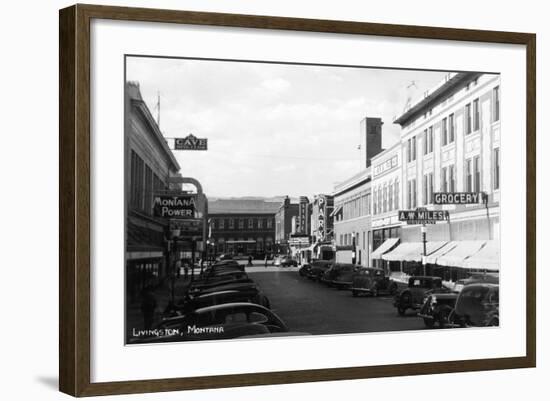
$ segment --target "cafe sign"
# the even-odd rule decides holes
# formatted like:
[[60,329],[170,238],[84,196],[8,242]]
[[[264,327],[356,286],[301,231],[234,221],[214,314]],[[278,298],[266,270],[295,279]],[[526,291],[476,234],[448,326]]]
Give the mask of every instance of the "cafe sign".
[[190,134],[186,137],[182,138],[175,138],[175,150],[207,150],[207,138],[198,138],[193,135],[194,134]]
[[476,204],[487,203],[487,194],[482,192],[435,192],[433,195],[433,203],[437,205],[453,205]]
[[398,211],[398,216],[400,221],[404,221],[408,224],[435,224],[439,221],[449,221],[449,212],[444,210],[437,210],[417,209],[415,210],[402,210]]
[[197,202],[196,195],[179,195],[175,196],[167,195],[156,195],[154,198],[154,204],[153,209],[155,217],[182,219],[192,219],[200,216],[197,216]]

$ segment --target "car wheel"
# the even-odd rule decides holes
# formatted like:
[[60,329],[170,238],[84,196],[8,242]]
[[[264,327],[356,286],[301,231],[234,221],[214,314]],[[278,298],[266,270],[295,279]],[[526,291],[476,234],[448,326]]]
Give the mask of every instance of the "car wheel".
[[435,319],[424,318],[424,323],[427,328],[433,328],[435,323]]
[[357,297],[358,296],[358,292],[356,290],[352,290],[352,295],[353,297]]
[[399,304],[398,308],[398,312],[401,316],[405,315],[406,310],[410,304],[411,302],[411,297],[409,293],[406,293],[401,295]]
[[397,285],[393,284],[392,284],[389,289],[389,294],[393,296],[397,291]]
[[442,306],[437,312],[437,318],[438,324],[440,328],[444,328],[449,322],[449,317],[452,310],[452,308],[451,307],[446,305],[447,306]]
[[499,326],[499,318],[494,318],[489,322],[488,326],[492,326],[494,327]]
[[398,313],[400,316],[404,316],[406,312],[406,308],[402,306],[398,306],[397,311],[398,309]]

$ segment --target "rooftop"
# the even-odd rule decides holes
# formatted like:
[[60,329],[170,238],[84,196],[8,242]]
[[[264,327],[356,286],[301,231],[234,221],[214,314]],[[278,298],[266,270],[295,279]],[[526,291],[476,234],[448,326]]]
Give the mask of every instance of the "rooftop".
[[208,201],[208,213],[211,214],[275,214],[281,205],[281,202],[277,201],[270,201],[255,199],[216,199]]

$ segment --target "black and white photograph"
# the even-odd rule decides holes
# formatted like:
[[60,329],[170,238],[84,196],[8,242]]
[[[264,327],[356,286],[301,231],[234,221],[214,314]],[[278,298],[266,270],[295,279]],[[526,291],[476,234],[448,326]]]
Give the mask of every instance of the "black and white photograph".
[[325,335],[499,327],[501,105],[502,91],[498,72],[391,69],[382,66],[332,65],[127,55],[125,59],[124,177],[125,187],[125,266],[114,266],[125,270],[125,341],[126,345],[211,340],[242,340],[267,337]]

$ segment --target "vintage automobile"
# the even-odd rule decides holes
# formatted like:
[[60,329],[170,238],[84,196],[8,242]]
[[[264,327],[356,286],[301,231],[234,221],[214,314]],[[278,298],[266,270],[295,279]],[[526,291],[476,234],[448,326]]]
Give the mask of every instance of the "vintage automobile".
[[[335,286],[342,289],[345,284],[344,280],[340,281],[339,277],[344,274],[343,279],[351,273],[355,272],[356,266],[352,264],[340,263],[336,263],[331,265],[331,267],[325,271],[321,278],[321,281],[330,287]],[[351,283],[351,278],[349,279],[350,283]]]
[[452,291],[443,285],[441,277],[431,276],[411,276],[408,282],[408,286],[404,289],[396,294],[394,300],[394,305],[397,309],[399,315],[404,316],[407,310],[408,309],[417,310],[421,308],[427,295],[434,293],[448,293]]
[[350,288],[352,292],[352,296],[356,297],[362,294],[370,295],[375,297],[382,293],[393,295],[398,291],[398,284],[387,276],[386,275],[383,269],[368,267],[362,267],[353,276]]
[[242,302],[247,302],[261,305],[267,308],[270,308],[270,303],[267,297],[257,288],[250,287],[245,291],[240,291],[237,289],[233,289],[202,293],[195,296],[182,299],[181,301],[174,305],[169,304],[164,313],[164,318],[182,315],[204,307],[229,303]]
[[333,277],[331,284],[334,287],[338,289],[348,289],[352,286],[353,278],[360,268],[357,266],[350,264],[345,264],[336,271]]
[[449,324],[454,327],[472,327],[499,326],[499,285],[492,283],[475,283],[466,285],[458,295],[455,306],[449,317]]
[[301,277],[307,277],[310,272],[312,267],[311,264],[307,263],[306,263],[299,268],[298,273]]
[[234,257],[230,254],[222,254],[217,257],[217,261],[232,260],[233,258]]
[[206,288],[216,287],[220,285],[225,284],[240,282],[252,282],[252,280],[248,277],[247,273],[240,271],[227,271],[225,272],[221,272],[216,275],[207,277],[192,281],[187,288],[187,292],[192,293],[199,292]]
[[263,306],[257,304],[236,302],[200,308],[181,316],[164,319],[147,332],[151,335],[144,335],[131,339],[130,343],[171,342],[216,339],[229,339],[260,334],[289,332],[288,327],[276,314]]
[[315,281],[320,281],[324,273],[331,267],[333,263],[331,261],[323,260],[313,260],[310,265],[311,267],[307,273],[307,277]]
[[433,328],[437,322],[439,328],[443,328],[449,326],[449,317],[454,307],[459,294],[454,291],[447,293],[434,293],[427,295],[423,304],[419,311],[418,316],[422,318],[426,327]]
[[232,263],[217,263],[204,269],[201,275],[202,278],[206,278],[206,277],[218,275],[225,272],[230,271],[241,271],[241,272],[245,271],[244,265],[240,265],[237,261],[229,261]]
[[298,264],[297,260],[293,259],[292,257],[288,256],[284,255],[286,256],[280,256],[276,258],[273,264],[276,266],[284,267],[293,266],[297,268]]

